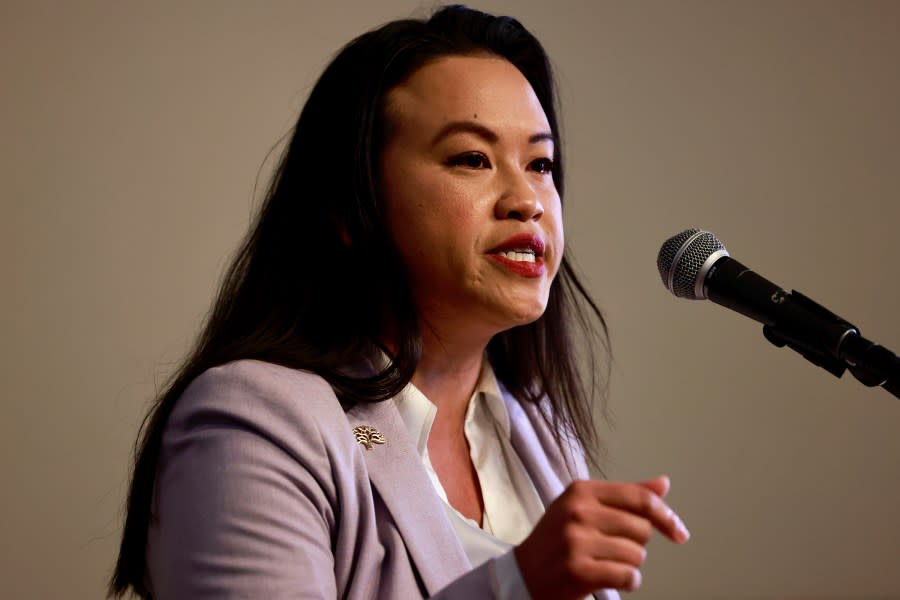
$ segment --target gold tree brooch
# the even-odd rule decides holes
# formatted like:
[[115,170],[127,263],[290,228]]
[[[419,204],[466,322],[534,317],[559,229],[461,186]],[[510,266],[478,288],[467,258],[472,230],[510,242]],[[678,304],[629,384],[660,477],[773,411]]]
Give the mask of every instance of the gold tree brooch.
[[364,445],[367,451],[372,449],[373,444],[385,444],[386,440],[383,434],[374,427],[367,425],[360,425],[353,428],[353,432],[357,442],[360,444]]

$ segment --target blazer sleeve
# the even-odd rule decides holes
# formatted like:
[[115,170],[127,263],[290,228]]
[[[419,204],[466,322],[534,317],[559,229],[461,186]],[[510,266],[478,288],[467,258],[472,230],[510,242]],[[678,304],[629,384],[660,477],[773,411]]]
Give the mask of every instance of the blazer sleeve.
[[154,513],[148,539],[148,573],[155,598],[336,598],[331,535],[335,521],[334,484],[314,474],[330,472],[332,465],[309,463],[329,460],[322,437],[315,427],[289,431],[284,406],[253,387],[252,379],[226,369],[216,374],[205,373],[192,384],[178,402],[165,430],[158,474]]

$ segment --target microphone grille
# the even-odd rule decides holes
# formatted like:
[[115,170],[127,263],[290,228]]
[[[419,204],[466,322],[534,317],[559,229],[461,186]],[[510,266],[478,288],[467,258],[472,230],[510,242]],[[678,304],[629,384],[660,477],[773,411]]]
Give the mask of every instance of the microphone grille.
[[657,264],[663,283],[669,291],[678,297],[690,299],[705,299],[705,294],[697,292],[698,275],[705,278],[706,273],[700,273],[704,266],[713,254],[728,255],[723,243],[710,232],[692,228],[671,237],[663,243],[657,258]]

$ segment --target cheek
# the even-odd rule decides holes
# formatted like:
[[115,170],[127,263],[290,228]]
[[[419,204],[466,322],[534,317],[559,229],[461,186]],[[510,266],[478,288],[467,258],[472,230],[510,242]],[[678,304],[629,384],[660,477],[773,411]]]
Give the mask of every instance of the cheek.
[[445,270],[456,254],[453,247],[460,242],[454,233],[464,226],[465,217],[451,209],[451,204],[439,186],[407,180],[402,186],[394,186],[393,194],[386,202],[388,223],[396,249],[413,279],[427,281]]
[[557,272],[563,256],[565,247],[565,242],[564,227],[560,202],[557,198],[551,205],[550,209],[546,211],[544,216],[548,218],[545,225],[548,231],[548,236],[552,241],[553,247],[555,250],[552,257],[553,264],[547,266],[552,268],[552,272],[554,276]]
[[477,233],[474,229],[478,219],[478,206],[472,199],[472,194],[460,186],[443,182],[436,178],[424,177],[420,180],[409,180],[397,187],[387,203],[389,224],[398,243],[416,244],[419,249],[444,254],[453,247],[463,245],[466,239]]
[[557,271],[564,255],[565,251],[565,238],[562,224],[560,221],[557,237],[558,238],[557,242],[559,250],[558,254],[556,258],[556,266]]

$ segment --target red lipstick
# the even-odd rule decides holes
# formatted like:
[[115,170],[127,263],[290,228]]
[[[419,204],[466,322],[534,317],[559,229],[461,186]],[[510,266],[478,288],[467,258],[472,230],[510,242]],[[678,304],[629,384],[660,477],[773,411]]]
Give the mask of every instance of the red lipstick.
[[518,275],[531,278],[540,277],[545,273],[546,269],[543,257],[545,247],[542,238],[535,234],[522,233],[511,237],[489,251],[488,256],[501,266]]

